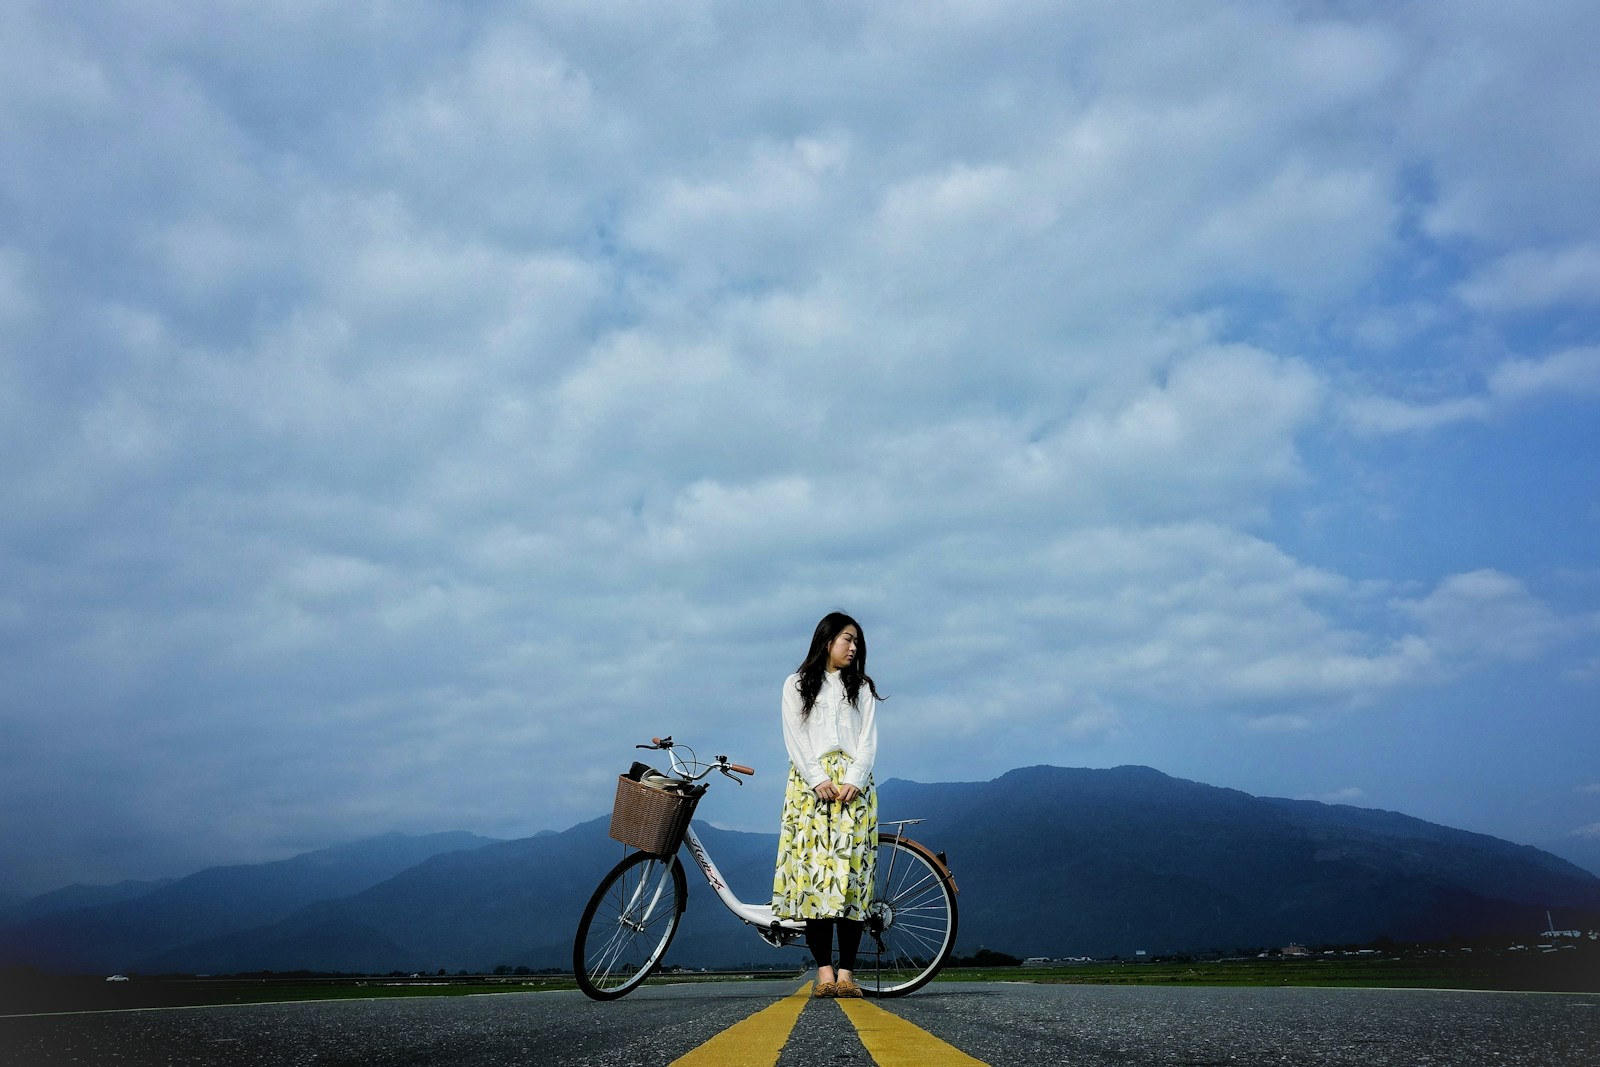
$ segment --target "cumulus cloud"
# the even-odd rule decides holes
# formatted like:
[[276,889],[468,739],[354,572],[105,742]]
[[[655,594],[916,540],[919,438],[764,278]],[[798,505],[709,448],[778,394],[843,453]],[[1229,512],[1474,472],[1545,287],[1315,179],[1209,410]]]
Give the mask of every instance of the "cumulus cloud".
[[[1445,9],[1416,9],[1405,17],[1437,43],[1413,72],[1416,89],[1403,105],[1400,123],[1409,142],[1425,153],[1441,192],[1422,215],[1428,229],[1443,236],[1539,244],[1570,239],[1575,232],[1593,238],[1597,216],[1576,185],[1579,168],[1594,162],[1595,145],[1588,136],[1572,136],[1582,106],[1573,94],[1588,80],[1582,37],[1600,26],[1595,11],[1579,6],[1548,6],[1524,16],[1475,1]],[[1541,164],[1529,171],[1522,164],[1535,159]]]
[[[1539,663],[1584,632],[1509,563],[1407,560],[1366,530],[1320,546],[1288,535],[1295,510],[1342,493],[1339,426],[1376,437],[1455,424],[1506,432],[1544,401],[1593,402],[1600,375],[1585,293],[1600,232],[1589,206],[1589,63],[1556,15],[1511,19],[1482,5],[1354,16],[1221,3],[1191,5],[790,7],[517,4],[139,12],[24,6],[0,14],[0,351],[0,656],[9,684],[0,790],[7,853],[31,858],[21,880],[163,874],[210,857],[255,858],[365,832],[457,826],[507,835],[592,817],[629,739],[675,729],[769,766],[779,758],[768,713],[815,617],[835,606],[862,616],[897,720],[892,774],[971,777],[1037,759],[1157,759],[1162,741],[1225,729],[1243,757],[1504,663]],[[1486,129],[1551,155],[1536,171],[1487,145]],[[1354,321],[1394,342],[1381,355],[1339,347]],[[1527,344],[1499,344],[1505,317],[1546,316]],[[775,805],[767,774],[744,796]]]
[[1534,659],[1575,632],[1574,626],[1529,593],[1517,579],[1491,569],[1449,577],[1427,596],[1419,600],[1400,600],[1396,607],[1417,621],[1430,648],[1440,655],[1460,660],[1495,659],[1517,662]]

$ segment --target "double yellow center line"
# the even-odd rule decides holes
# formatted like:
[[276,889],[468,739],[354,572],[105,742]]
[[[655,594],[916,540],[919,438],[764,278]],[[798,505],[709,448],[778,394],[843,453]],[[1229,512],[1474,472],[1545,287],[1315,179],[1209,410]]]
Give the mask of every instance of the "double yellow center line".
[[[807,982],[795,993],[751,1015],[674,1061],[669,1067],[773,1067],[810,997],[812,983]],[[916,1026],[866,1000],[842,999],[835,1001],[847,1016],[877,1067],[983,1067],[987,1065]]]

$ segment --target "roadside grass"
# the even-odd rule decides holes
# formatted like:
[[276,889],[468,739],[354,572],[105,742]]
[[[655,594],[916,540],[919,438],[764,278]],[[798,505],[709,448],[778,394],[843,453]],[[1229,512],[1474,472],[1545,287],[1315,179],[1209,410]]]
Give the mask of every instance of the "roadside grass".
[[8,975],[0,991],[0,1016],[25,1014],[275,1003],[300,1001],[484,995],[577,988],[570,976],[394,978],[381,977],[299,978],[255,977],[200,978],[138,975],[125,982],[108,983],[101,977],[32,976],[25,982]]
[[1135,962],[1103,962],[1048,966],[981,968],[945,968],[937,981],[986,981],[1061,984],[1287,986],[1357,987],[1600,992],[1600,970],[1594,953],[1561,953],[1558,958],[1539,954],[1493,955],[1386,956],[1374,958],[1238,959]]
[[[576,983],[569,974],[372,977],[235,976],[221,977],[163,976],[130,976],[127,981],[109,982],[98,976],[54,976],[0,972],[0,1017],[15,1015],[256,1004],[324,1000],[352,1000],[417,997],[459,997],[577,989]],[[798,972],[730,971],[726,972],[668,971],[651,976],[650,983],[693,983],[788,977]]]
[[[1600,993],[1600,951],[1539,954],[1394,955],[1370,958],[1242,959],[1093,962],[1048,966],[946,967],[935,982],[1013,982],[1051,984],[1416,988]],[[456,997],[576,989],[570,975],[365,977],[247,976],[218,977],[132,976],[129,981],[108,983],[101,977],[60,977],[14,972],[0,973],[0,1017],[14,1015],[408,997]],[[731,981],[788,977],[795,972],[677,972],[654,975],[650,983]]]

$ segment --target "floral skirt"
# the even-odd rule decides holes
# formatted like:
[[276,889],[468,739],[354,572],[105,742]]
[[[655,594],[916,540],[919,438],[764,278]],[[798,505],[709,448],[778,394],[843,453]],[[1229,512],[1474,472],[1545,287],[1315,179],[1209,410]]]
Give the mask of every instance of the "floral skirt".
[[[791,765],[783,806],[772,905],[775,917],[793,919],[841,918],[863,920],[873,896],[877,837],[877,795],[870,779],[864,792],[848,804],[821,802]],[[850,765],[847,757],[836,751],[821,756],[822,765],[836,784],[841,782]]]

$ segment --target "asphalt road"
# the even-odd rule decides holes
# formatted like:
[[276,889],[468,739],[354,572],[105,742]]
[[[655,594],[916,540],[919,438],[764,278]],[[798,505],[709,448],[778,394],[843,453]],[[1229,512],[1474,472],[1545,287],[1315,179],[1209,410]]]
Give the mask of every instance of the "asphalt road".
[[[1450,1065],[1592,1067],[1600,1063],[1600,995],[1305,988],[1180,988],[939,983],[911,997],[876,1003],[992,1067],[1035,1067],[1042,1064],[1248,1067],[1252,1065]],[[195,1065],[542,1065],[662,1067],[799,986],[792,980],[724,984],[650,985],[621,1001],[600,1005],[572,992],[235,1006],[0,1018],[0,1065],[26,1067],[62,1064]],[[778,1060],[779,1067],[873,1064],[848,1020],[833,1001],[807,1003]]]

